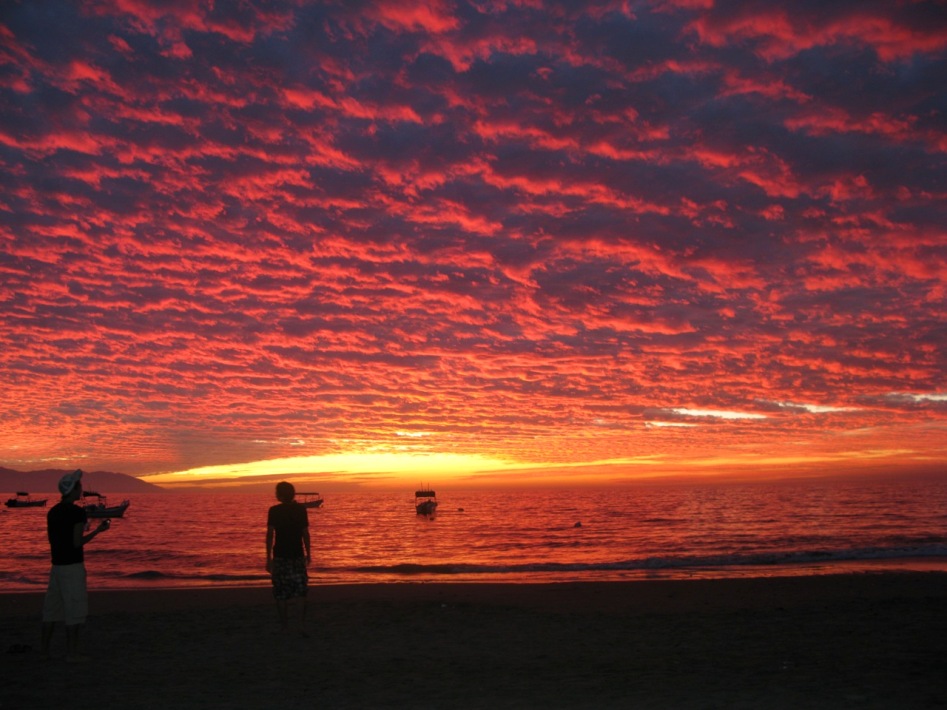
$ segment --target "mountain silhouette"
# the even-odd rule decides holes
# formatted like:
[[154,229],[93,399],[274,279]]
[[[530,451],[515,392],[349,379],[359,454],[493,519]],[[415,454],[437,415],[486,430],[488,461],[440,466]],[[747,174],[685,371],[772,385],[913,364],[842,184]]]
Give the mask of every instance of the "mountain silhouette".
[[[61,477],[76,469],[50,469],[24,472],[0,467],[0,492],[24,491],[38,495],[53,494],[58,495],[58,482]],[[165,489],[125,474],[100,471],[84,471],[82,481],[84,489],[96,491],[103,494],[164,492]]]

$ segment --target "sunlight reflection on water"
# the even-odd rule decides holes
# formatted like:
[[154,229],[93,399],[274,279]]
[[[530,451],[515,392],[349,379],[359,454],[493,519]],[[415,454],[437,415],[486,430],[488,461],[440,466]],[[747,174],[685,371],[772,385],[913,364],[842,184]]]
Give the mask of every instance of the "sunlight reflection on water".
[[[839,570],[869,571],[882,568],[944,569],[947,558],[947,484],[925,483],[864,485],[832,483],[649,486],[604,490],[505,491],[500,496],[478,491],[443,491],[435,520],[415,516],[411,493],[327,493],[324,508],[309,511],[313,540],[312,583],[420,581],[555,581],[817,574]],[[248,494],[167,494],[134,495],[126,516],[88,546],[86,556],[90,585],[99,588],[269,584],[263,566],[266,511],[275,501],[269,496]],[[44,588],[48,573],[48,547],[45,537],[45,509],[19,509],[0,513],[0,539],[14,564],[0,573],[0,591],[34,590]]]

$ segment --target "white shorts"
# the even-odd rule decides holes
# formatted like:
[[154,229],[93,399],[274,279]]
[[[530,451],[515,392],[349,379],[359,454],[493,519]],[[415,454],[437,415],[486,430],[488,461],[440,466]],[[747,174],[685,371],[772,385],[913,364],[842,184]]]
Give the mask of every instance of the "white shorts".
[[68,625],[76,625],[84,623],[88,614],[88,603],[87,592],[86,571],[83,562],[69,565],[53,565],[51,569],[48,589],[45,597],[43,609],[43,622],[56,622],[61,621]]

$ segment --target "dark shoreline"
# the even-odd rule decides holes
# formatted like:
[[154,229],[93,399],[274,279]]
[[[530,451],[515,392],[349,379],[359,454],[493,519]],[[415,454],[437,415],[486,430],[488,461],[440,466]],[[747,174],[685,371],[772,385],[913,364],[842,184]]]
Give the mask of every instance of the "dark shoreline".
[[[500,582],[408,582],[310,585],[310,600],[316,603],[330,603],[353,599],[395,602],[408,600],[422,602],[444,601],[510,605],[581,612],[584,601],[595,600],[597,610],[603,609],[646,612],[684,611],[691,607],[722,609],[748,608],[777,603],[791,606],[810,601],[830,600],[855,595],[883,598],[895,593],[911,599],[947,591],[947,572],[894,571],[768,577],[689,579],[648,579],[623,581],[541,582],[508,583]],[[214,586],[90,590],[90,616],[141,611],[166,611],[225,606],[241,607],[270,603],[270,585]],[[36,615],[41,606],[44,591],[0,592],[0,618]]]
[[267,587],[94,591],[83,642],[93,661],[72,667],[59,658],[44,662],[37,654],[39,593],[0,594],[0,625],[6,645],[33,645],[32,652],[6,654],[4,666],[10,671],[0,706],[23,709],[56,707],[97,708],[111,704],[139,708],[440,708],[931,708],[947,706],[947,573],[888,572],[774,578],[525,584],[409,583],[314,586],[310,591],[310,639],[278,633],[270,591]]

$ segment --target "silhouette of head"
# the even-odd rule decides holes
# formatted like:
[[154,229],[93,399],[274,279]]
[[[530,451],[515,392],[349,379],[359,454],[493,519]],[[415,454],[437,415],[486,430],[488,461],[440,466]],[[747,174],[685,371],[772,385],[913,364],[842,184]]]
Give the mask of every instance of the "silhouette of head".
[[276,496],[279,501],[285,503],[290,502],[294,499],[295,493],[295,488],[291,483],[283,481],[277,484],[276,487]]
[[69,474],[63,475],[58,484],[59,491],[63,498],[67,498],[71,496],[78,497],[82,489],[80,480],[83,474],[81,468]]

